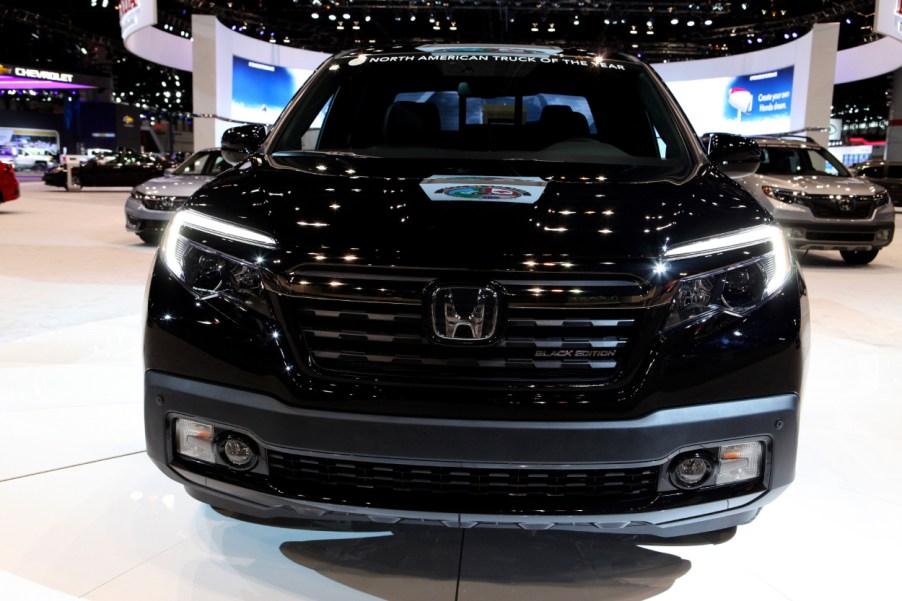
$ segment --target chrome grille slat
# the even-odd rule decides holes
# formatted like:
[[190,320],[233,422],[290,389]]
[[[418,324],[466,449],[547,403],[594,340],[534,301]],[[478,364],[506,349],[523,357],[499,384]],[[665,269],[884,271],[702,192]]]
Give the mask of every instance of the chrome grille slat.
[[601,327],[609,328],[612,327],[626,327],[634,324],[634,320],[590,320],[566,319],[515,319],[510,319],[508,323],[512,326],[558,327],[592,328]]

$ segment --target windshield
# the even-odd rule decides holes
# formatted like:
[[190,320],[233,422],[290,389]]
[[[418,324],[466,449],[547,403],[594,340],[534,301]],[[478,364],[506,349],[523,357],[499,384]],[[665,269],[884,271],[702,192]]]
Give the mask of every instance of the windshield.
[[199,152],[192,155],[174,170],[174,175],[217,175],[230,166],[223,158],[219,151],[213,152]]
[[843,164],[825,149],[809,147],[762,147],[762,160],[757,173],[762,174],[787,175],[825,175],[847,177],[851,176]]
[[668,104],[664,101],[658,87],[641,65],[558,55],[521,55],[413,52],[405,54],[344,58],[321,70],[289,114],[273,148],[273,154],[282,156],[300,151],[359,154],[372,157],[486,160],[527,159],[576,163],[597,163],[672,169],[689,164],[688,152]]

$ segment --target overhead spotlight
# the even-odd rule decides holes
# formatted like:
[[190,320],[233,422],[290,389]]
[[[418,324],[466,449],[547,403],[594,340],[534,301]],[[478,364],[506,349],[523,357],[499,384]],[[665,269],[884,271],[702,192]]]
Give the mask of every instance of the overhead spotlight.
[[342,18],[346,20],[350,20],[351,19],[351,15],[348,13],[343,13]]
[[320,14],[316,12],[312,12],[314,13],[311,13],[311,18],[315,20],[315,19],[319,19]]
[[449,28],[450,31],[457,31],[457,25],[455,21],[451,21]]
[[757,43],[759,43],[759,44],[763,43],[763,39],[761,37],[757,37],[759,38],[756,38]]
[[436,20],[435,19],[433,26],[433,30],[437,30],[437,31],[441,30],[441,25],[440,21]]
[[343,23],[344,22],[339,21],[337,25],[337,30],[343,30],[345,29]]
[[360,30],[360,26],[358,21],[354,21],[352,27],[353,30]]
[[604,22],[605,25],[610,25],[610,19],[605,19]]
[[369,22],[371,21],[371,17],[370,15],[366,15],[364,20],[366,21],[364,22]]
[[538,23],[534,22],[532,23],[531,32],[538,32],[539,30]]
[[573,21],[573,25],[576,26],[580,25],[579,16],[575,16]]
[[336,15],[332,14],[331,13],[328,17],[329,20],[332,21],[336,21],[337,19]]
[[788,39],[787,40],[790,38],[790,34],[788,33],[784,33],[784,39]]
[[707,26],[709,26],[713,24],[713,22],[711,19],[707,19],[704,21],[704,25]]
[[413,14],[411,14],[410,17],[410,21],[412,22],[416,21],[416,16]]
[[695,25],[695,21],[694,20],[690,20],[686,22],[686,24],[688,27],[692,27]]
[[670,20],[671,25],[677,25],[679,24],[679,20],[678,18],[674,18]]
[[630,30],[629,33],[632,34],[637,34],[636,26],[632,25]]
[[547,31],[550,33],[554,33],[556,31],[555,24],[553,23],[549,23]]
[[796,38],[799,37],[799,33],[798,35],[797,33],[793,31],[792,33],[792,37]]

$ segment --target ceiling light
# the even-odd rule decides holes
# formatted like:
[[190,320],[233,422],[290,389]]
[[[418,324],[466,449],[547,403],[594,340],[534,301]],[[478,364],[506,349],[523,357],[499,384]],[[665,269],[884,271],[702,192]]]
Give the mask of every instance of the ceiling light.
[[671,25],[677,25],[679,24],[679,20],[678,18],[674,18],[670,20]]
[[687,26],[692,27],[695,25],[695,21],[694,20],[690,20],[686,22],[686,24]]

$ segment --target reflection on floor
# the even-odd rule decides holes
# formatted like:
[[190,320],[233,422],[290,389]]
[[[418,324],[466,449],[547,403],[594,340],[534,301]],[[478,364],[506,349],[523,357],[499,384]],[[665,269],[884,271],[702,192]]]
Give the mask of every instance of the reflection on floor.
[[412,528],[366,532],[329,527],[287,528],[232,519],[194,501],[153,467],[142,450],[140,325],[143,288],[154,251],[123,230],[124,189],[69,193],[26,181],[21,199],[0,208],[0,462],[0,599],[53,601],[82,598],[98,601],[341,600],[576,601],[586,599],[748,600],[883,599],[899,597],[897,539],[902,540],[902,472],[894,460],[902,454],[902,311],[902,241],[892,246],[867,268],[847,268],[835,253],[810,253],[803,262],[811,297],[813,341],[796,483],[754,522],[738,529],[732,538],[672,544],[578,533]]

